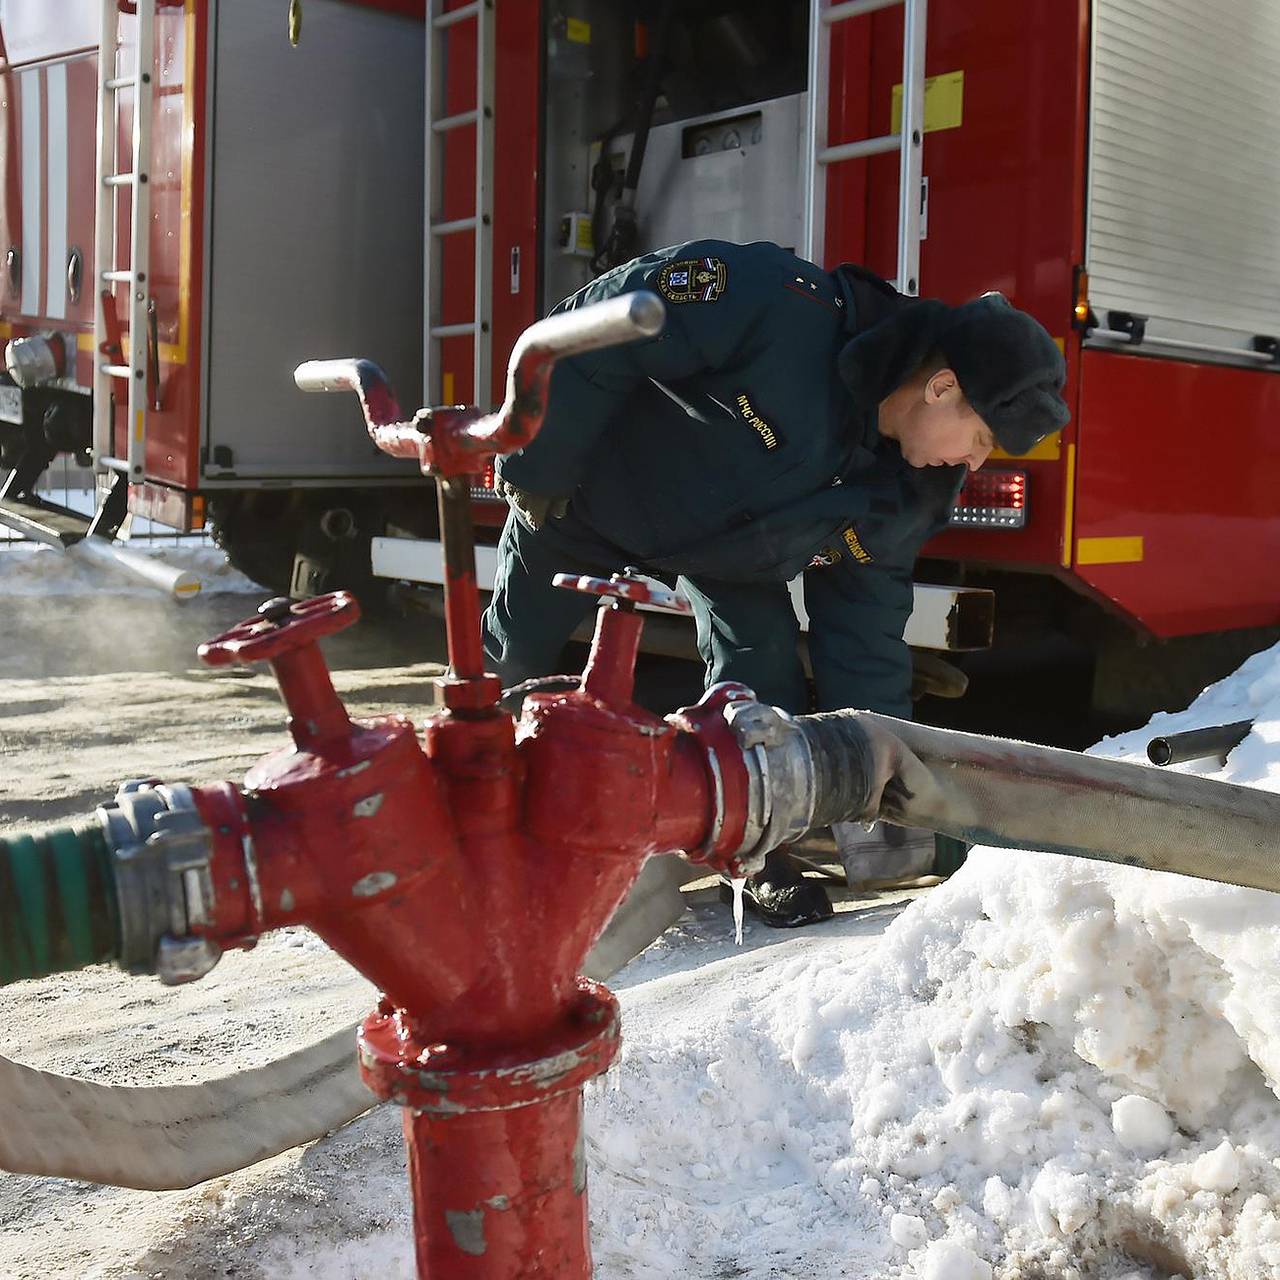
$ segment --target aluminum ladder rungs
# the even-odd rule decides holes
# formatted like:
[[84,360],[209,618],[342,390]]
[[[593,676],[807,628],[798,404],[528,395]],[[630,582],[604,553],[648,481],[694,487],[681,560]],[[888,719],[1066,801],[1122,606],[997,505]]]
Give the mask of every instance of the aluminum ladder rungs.
[[475,229],[479,224],[479,219],[475,214],[469,217],[443,222],[433,223],[431,227],[432,235],[441,237]]
[[[472,338],[473,403],[488,405],[491,393],[492,224],[493,220],[495,0],[473,0],[440,13],[448,0],[428,0],[425,79],[427,118],[425,169],[427,214],[424,229],[424,402],[439,403],[444,396],[442,339]],[[474,242],[474,319],[466,323],[440,324],[443,308],[440,281],[446,237],[470,233]],[[445,216],[442,188],[445,155],[452,135],[454,149],[467,144],[457,139],[457,130],[473,128],[476,159],[474,200],[468,217]],[[451,28],[469,20],[475,23],[475,95],[471,109],[459,110],[465,103],[450,99],[446,85],[447,63],[460,55],[451,52]]]
[[[105,286],[126,285],[123,296],[98,298],[94,318],[95,350],[101,352],[107,339],[107,312],[118,306],[120,314],[112,320],[132,336],[127,362],[111,363],[94,359],[93,445],[96,470],[120,472],[131,482],[144,479],[147,439],[149,350],[145,340],[149,304],[149,245],[151,222],[149,170],[153,162],[151,142],[154,92],[156,0],[137,0],[131,40],[121,44],[120,0],[99,0],[97,79],[97,135],[95,242],[99,248],[97,279]],[[115,192],[129,190],[132,201],[124,231],[119,233],[120,208]],[[116,434],[121,428],[127,422],[128,444],[125,458],[117,458]],[[121,70],[122,51],[130,71]],[[121,98],[121,92],[133,89],[132,98]],[[118,379],[126,380],[127,392],[118,386]]]
[[477,16],[481,7],[481,0],[473,0],[473,2],[442,14],[437,15],[432,21],[433,27],[437,30],[443,30],[455,24]]
[[901,143],[901,134],[896,133],[858,141],[840,144],[826,148],[816,156],[818,163],[826,165],[833,164],[848,160],[886,153],[900,149]]
[[846,20],[902,4],[905,0],[846,0],[846,2],[834,5],[822,13],[822,20],[825,25],[834,25]]
[[[810,0],[810,14],[807,121],[804,166],[803,255],[822,266],[826,245],[827,166],[896,151],[900,158],[898,189],[897,288],[907,296],[919,293],[919,279],[925,65],[928,0]],[[833,28],[838,24],[900,5],[903,10],[902,87],[902,123],[896,133],[830,145],[827,138]]]
[[442,133],[476,123],[480,114],[478,108],[434,120],[431,126],[433,132]]

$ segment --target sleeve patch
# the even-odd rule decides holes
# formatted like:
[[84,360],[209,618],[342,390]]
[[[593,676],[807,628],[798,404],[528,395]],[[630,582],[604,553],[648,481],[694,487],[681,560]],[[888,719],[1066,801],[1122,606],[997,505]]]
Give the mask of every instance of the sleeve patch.
[[656,283],[657,291],[668,301],[675,304],[718,301],[727,286],[727,269],[723,260],[713,257],[669,262],[660,269]]
[[853,526],[849,526],[843,532],[843,540],[849,552],[858,563],[865,564],[872,563],[874,558],[863,546]]

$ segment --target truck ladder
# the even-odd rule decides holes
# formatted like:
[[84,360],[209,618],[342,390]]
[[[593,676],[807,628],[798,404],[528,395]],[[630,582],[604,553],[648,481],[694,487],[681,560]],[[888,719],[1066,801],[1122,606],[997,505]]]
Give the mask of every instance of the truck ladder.
[[[492,343],[492,245],[494,121],[494,0],[475,0],[451,9],[444,9],[445,0],[430,0],[427,11],[425,86],[425,128],[424,363],[424,403],[432,405],[463,398],[455,393],[447,396],[442,373],[442,339],[470,335],[474,342],[474,389],[469,402],[486,407],[491,399]],[[474,318],[462,323],[443,323],[443,243],[448,236],[474,231]],[[474,211],[470,216],[447,220],[443,219],[445,137],[453,130],[473,126],[475,130],[475,186]],[[476,104],[473,109],[444,115],[447,91],[445,46],[449,29],[468,20],[476,24]]]
[[[120,0],[100,0],[100,40],[98,60],[98,135],[95,258],[98,275],[94,325],[95,369],[93,384],[93,452],[96,471],[123,473],[131,483],[144,479],[147,430],[150,188],[149,184],[150,140],[152,121],[154,27],[156,0],[136,0],[136,54],[133,74],[118,74]],[[117,94],[133,89],[132,166],[128,172],[119,170]],[[113,394],[118,378],[127,385],[127,447],[124,458],[113,456]],[[117,192],[123,187],[131,192],[129,268],[120,268],[117,256]],[[128,357],[121,342],[114,355],[103,354],[119,341],[115,285],[128,285]]]
[[[808,115],[804,189],[805,193],[803,257],[822,266],[825,243],[826,171],[829,165],[897,150],[900,155],[898,243],[896,288],[912,296],[919,294],[919,249],[922,206],[922,144],[924,129],[924,77],[927,0],[848,0],[838,4],[829,0],[810,0]],[[831,28],[838,23],[898,4],[904,5],[903,81],[901,132],[830,146],[828,128]]]

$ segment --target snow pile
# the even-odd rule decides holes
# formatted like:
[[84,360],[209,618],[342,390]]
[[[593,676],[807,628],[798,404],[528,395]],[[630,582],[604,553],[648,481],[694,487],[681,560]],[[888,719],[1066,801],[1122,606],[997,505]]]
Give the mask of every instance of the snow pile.
[[[113,596],[163,598],[160,591],[120,571],[106,576],[102,567],[86,564],[63,552],[41,543],[0,544],[0,588],[6,596],[77,596],[100,595],[107,584]],[[191,571],[200,576],[203,593],[264,593],[262,588],[231,567],[222,551],[199,538],[186,539],[138,540],[126,544],[129,550],[154,557],[175,568]]]
[[[1044,855],[977,849],[961,873],[903,913],[872,951],[863,939],[812,939],[782,967],[725,961],[700,971],[654,979],[624,994],[625,1045],[621,1067],[588,1098],[594,1234],[600,1276],[917,1277],[921,1280],[1168,1276],[1258,1280],[1280,1273],[1280,896]],[[1255,716],[1255,728],[1218,777],[1280,791],[1280,649],[1253,658],[1184,713],[1158,716],[1150,728],[1163,733]],[[1101,754],[1145,759],[1146,729],[1102,744]]]

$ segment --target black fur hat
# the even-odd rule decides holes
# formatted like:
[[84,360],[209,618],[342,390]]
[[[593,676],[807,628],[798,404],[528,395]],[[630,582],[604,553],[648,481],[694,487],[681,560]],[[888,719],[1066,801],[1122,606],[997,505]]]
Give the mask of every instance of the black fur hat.
[[851,339],[839,356],[840,372],[856,401],[870,408],[903,383],[935,348],[940,350],[956,375],[967,400],[992,431],[1003,451],[1013,455],[1025,454],[1041,439],[1066,425],[1071,415],[1060,393],[1065,381],[1065,360],[1051,337],[1033,317],[1012,307],[1000,293],[990,293],[955,308],[930,298],[911,302]]

